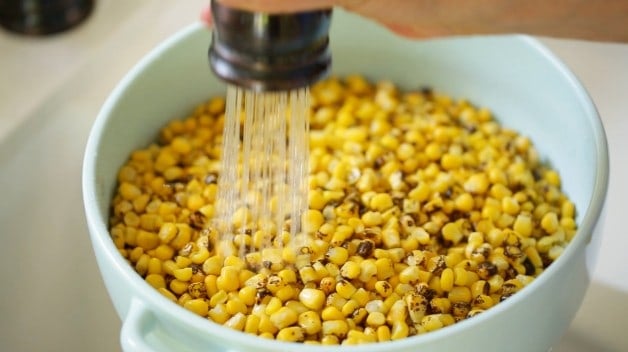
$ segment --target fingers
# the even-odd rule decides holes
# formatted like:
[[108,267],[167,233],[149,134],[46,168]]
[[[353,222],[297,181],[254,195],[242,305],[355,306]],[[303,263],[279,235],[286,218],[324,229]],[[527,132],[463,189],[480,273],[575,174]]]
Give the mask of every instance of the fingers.
[[296,1],[292,0],[219,0],[219,2],[225,5],[245,10],[257,12],[278,13],[284,13],[306,11],[333,7],[339,1],[329,0],[300,0]]
[[209,27],[210,27],[213,25],[212,20],[211,11],[209,6],[202,8],[200,15],[200,20],[204,23]]

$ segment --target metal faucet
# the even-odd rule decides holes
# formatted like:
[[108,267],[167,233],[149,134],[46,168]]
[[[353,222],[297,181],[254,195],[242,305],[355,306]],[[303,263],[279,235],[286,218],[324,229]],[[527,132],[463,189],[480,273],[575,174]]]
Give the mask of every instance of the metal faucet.
[[289,90],[310,85],[327,74],[331,65],[331,55],[328,47],[329,41],[328,33],[331,17],[331,10],[320,10],[289,14],[277,14],[257,13],[231,8],[223,5],[218,1],[212,0],[211,5],[214,27],[209,53],[210,66],[217,76],[229,83],[255,91],[266,91]]

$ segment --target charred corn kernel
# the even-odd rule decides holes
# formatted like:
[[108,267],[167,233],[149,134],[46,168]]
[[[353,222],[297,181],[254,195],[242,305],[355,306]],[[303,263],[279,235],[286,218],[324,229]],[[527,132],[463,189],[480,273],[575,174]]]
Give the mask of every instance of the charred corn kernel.
[[424,316],[421,321],[421,325],[427,332],[437,330],[443,327],[444,325],[439,316],[439,314],[433,314],[425,316]]
[[270,321],[280,330],[296,323],[298,319],[297,313],[293,310],[289,308],[285,307],[281,307],[275,312],[270,315]]
[[387,297],[391,295],[393,292],[393,287],[386,281],[377,281],[375,284],[375,289],[379,295],[380,294],[383,297]]
[[[161,131],[159,143],[133,153],[117,175],[119,184],[112,202],[111,233],[114,244],[146,282],[173,301],[220,324],[266,338],[296,342],[324,344],[355,344],[398,339],[431,331],[478,314],[522,289],[556,259],[576,232],[575,206],[561,191],[559,173],[544,166],[530,139],[498,125],[488,110],[432,92],[400,93],[389,81],[372,85],[359,75],[342,80],[334,78],[316,83],[312,89],[308,210],[300,217],[303,232],[291,239],[288,218],[283,226],[268,220],[252,221],[257,209],[239,207],[228,224],[237,230],[231,240],[223,241],[209,222],[215,215],[218,192],[216,166],[221,149],[225,102],[221,97],[200,105],[190,117],[171,122]],[[279,197],[270,201],[270,212],[278,212]]]
[[326,294],[330,294],[330,293],[335,291],[336,282],[335,278],[331,277],[327,276],[329,277],[325,277],[320,280],[319,288]]
[[494,304],[493,300],[490,296],[482,294],[474,298],[472,302],[474,308],[487,309],[493,306]]
[[526,256],[535,267],[539,268],[543,266],[543,262],[538,252],[534,246],[530,246],[525,249],[525,252]]
[[325,303],[326,298],[325,293],[321,290],[310,288],[303,288],[299,294],[299,300],[307,307],[313,310],[317,311],[321,309]]
[[201,316],[207,316],[209,308],[209,307],[207,303],[204,299],[190,299],[192,300],[188,300],[184,305],[184,309],[185,308]]
[[351,298],[354,293],[356,292],[356,288],[350,281],[344,280],[340,280],[336,285],[336,292],[342,297],[346,299],[347,299]]

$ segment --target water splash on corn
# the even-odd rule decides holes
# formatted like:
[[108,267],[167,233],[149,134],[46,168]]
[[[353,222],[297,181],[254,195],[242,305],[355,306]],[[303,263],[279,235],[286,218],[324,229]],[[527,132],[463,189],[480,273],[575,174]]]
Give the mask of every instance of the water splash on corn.
[[[270,248],[280,249],[301,232],[301,217],[307,210],[307,196],[309,113],[310,97],[308,88],[276,92],[256,92],[233,86],[227,86],[225,121],[222,145],[223,149],[214,223],[219,233],[217,251],[222,255],[237,255],[241,257],[252,251],[263,251]],[[281,258],[265,258],[273,262]]]

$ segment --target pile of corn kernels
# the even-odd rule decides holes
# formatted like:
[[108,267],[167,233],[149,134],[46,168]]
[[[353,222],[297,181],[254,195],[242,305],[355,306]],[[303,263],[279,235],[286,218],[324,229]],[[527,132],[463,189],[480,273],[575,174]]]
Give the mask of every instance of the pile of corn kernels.
[[[246,247],[246,256],[220,256],[216,251],[217,232],[210,227],[215,203],[225,103],[222,97],[213,98],[184,119],[174,120],[162,129],[158,143],[133,152],[118,174],[119,186],[112,202],[111,234],[117,248],[146,282],[172,301],[201,316],[228,327],[267,338],[316,344],[354,344],[394,340],[439,329],[483,312],[525,287],[559,256],[576,231],[574,204],[561,192],[559,174],[542,163],[529,139],[501,126],[492,117],[490,111],[428,90],[403,92],[389,82],[371,83],[358,75],[324,80],[313,86],[310,141],[309,210],[303,217],[307,242],[296,250],[285,236],[275,236],[273,248],[262,248],[260,236],[247,230],[236,235],[232,245]],[[233,222],[246,223],[245,214]]]

